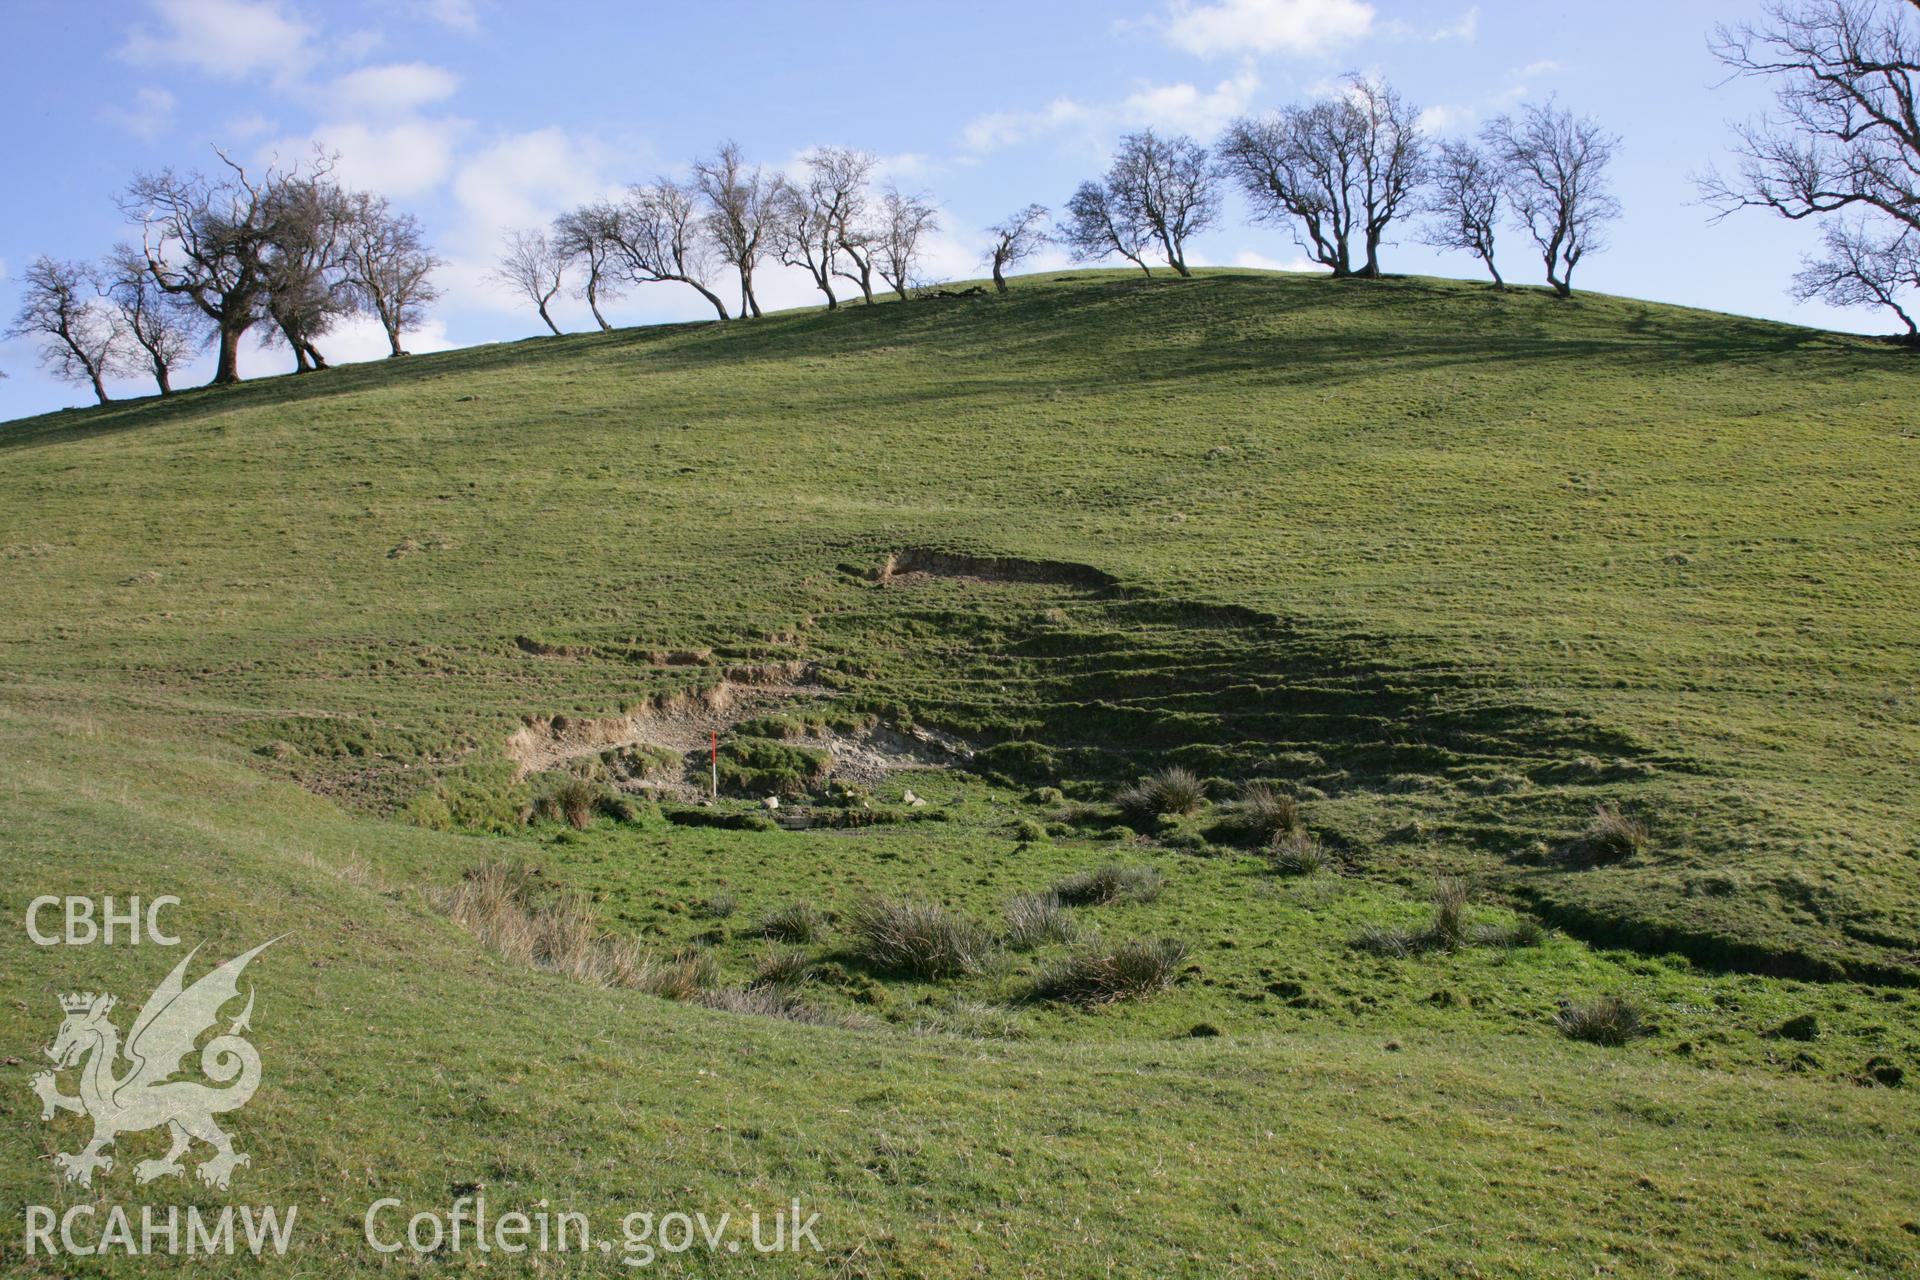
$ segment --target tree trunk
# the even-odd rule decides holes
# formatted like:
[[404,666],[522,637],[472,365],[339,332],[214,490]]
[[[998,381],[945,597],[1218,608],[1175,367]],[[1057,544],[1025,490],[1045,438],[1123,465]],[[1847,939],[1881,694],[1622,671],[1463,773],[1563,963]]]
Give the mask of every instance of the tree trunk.
[[219,336],[219,351],[213,385],[225,385],[237,383],[241,380],[238,371],[238,350],[241,338],[244,334],[244,327],[226,323],[221,326]]
[[732,319],[724,301],[705,286],[691,279],[687,279],[683,281],[690,285],[715,307],[720,321],[724,322]]
[[561,332],[550,316],[544,301],[537,303],[537,308],[541,318],[547,325],[554,336],[560,336]]
[[309,340],[302,339],[303,345],[314,370],[323,370],[329,368],[328,364],[316,346]]
[[1381,274],[1378,258],[1380,239],[1379,233],[1369,232],[1365,244],[1365,263],[1359,275],[1370,279],[1379,278]]
[[606,333],[612,328],[599,311],[597,303],[597,276],[590,275],[586,295],[590,310],[601,331]]
[[173,391],[170,380],[170,368],[166,364],[157,362],[153,366],[153,373],[157,386],[159,395],[163,397],[171,395]]
[[1002,270],[1003,264],[997,256],[992,262],[992,277],[998,293],[1005,294],[1009,291],[1008,286],[1004,278]]
[[403,356],[408,354],[401,345],[401,334],[398,324],[386,324],[383,318],[383,327],[389,340],[390,348],[389,358]]
[[92,385],[100,404],[104,405],[110,402],[110,397],[104,386],[101,374],[97,369],[89,367],[89,373]]

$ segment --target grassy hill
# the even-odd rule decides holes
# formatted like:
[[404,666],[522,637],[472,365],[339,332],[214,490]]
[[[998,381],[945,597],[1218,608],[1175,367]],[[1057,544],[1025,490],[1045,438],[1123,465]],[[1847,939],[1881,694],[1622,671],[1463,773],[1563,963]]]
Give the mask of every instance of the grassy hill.
[[[47,893],[178,893],[182,934],[219,958],[288,932],[259,963],[256,1026],[268,1083],[235,1124],[255,1156],[232,1196],[301,1206],[308,1273],[369,1266],[358,1215],[381,1194],[427,1209],[478,1183],[495,1206],[771,1208],[797,1195],[822,1212],[822,1257],[787,1265],[832,1274],[1161,1274],[1897,1274],[1920,1258],[1909,1166],[1920,1130],[1920,808],[1909,777],[1920,739],[1920,472],[1911,357],[1866,340],[1624,300],[1426,280],[1350,281],[1220,271],[1177,282],[1098,272],[1018,281],[1013,294],[528,341],[37,418],[0,428],[0,838],[8,903]],[[1184,944],[1179,982],[1151,998],[1089,1007],[1043,994],[1062,943],[927,979],[866,964],[846,924],[873,894],[925,897],[993,928],[1005,901],[1110,861],[1159,873],[1157,896],[1071,912],[1082,931]],[[813,1026],[581,983],[498,954],[442,909],[464,872],[493,863],[535,871],[542,901],[590,902],[601,928],[662,962],[692,947],[735,990],[762,961],[761,915],[798,902],[834,918],[808,948]],[[80,1140],[79,1120],[42,1124],[26,1082],[69,988],[142,996],[173,962],[157,949],[40,950],[10,929],[0,947],[6,1052],[29,1064],[0,1102],[0,1192],[9,1204],[61,1202],[47,1156]],[[916,725],[972,757],[966,767],[887,774],[863,797],[822,804],[808,743],[914,743]],[[712,728],[722,728],[736,790],[716,806],[611,796],[615,782]],[[1422,927],[1436,874],[1465,878],[1478,938],[1551,927],[1539,946],[1473,945],[1393,957],[1356,945],[1376,930]],[[1328,870],[1290,876],[1234,828],[1233,794],[1255,779],[1295,797]],[[1557,1004],[1617,990],[1647,1009],[1653,1034],[1606,1049],[1555,1032]],[[1113,805],[1125,783],[1174,764],[1208,779],[1208,803],[1155,821]],[[1601,807],[1643,820],[1646,842],[1618,859],[1584,855],[1583,832]],[[615,813],[574,826],[540,816],[573,777]],[[763,830],[758,798],[812,791],[810,830]],[[778,1264],[693,1254],[670,1261],[696,1273]],[[130,1149],[102,1194],[131,1199]]]

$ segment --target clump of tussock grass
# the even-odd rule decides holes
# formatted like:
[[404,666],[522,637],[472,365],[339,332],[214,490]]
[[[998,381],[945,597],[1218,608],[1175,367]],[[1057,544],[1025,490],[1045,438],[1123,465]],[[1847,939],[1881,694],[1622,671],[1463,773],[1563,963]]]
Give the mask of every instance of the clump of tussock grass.
[[1071,943],[1081,934],[1078,923],[1056,893],[1016,894],[1005,903],[1003,942],[1007,949],[1019,952],[1030,951],[1050,943]]
[[993,952],[989,935],[975,923],[936,903],[892,898],[874,898],[860,904],[847,914],[846,925],[855,938],[858,955],[877,970],[905,973],[923,979],[935,979],[979,971]]
[[1619,992],[1608,992],[1579,1001],[1562,1000],[1554,1018],[1556,1029],[1569,1038],[1606,1046],[1619,1046],[1651,1033],[1645,1010],[1637,1001]]
[[506,958],[597,986],[633,986],[647,966],[637,940],[612,936],[599,929],[589,901],[577,893],[544,893],[531,872],[496,861],[469,869],[458,885],[437,895],[437,904],[448,917]]
[[729,891],[721,891],[712,895],[697,905],[697,913],[704,918],[718,920],[730,918],[737,912],[739,904],[737,896]]
[[1048,832],[1044,825],[1030,818],[1022,818],[1015,823],[1013,829],[1014,838],[1021,844],[1044,843],[1048,837]]
[[1568,860],[1591,865],[1622,862],[1641,855],[1650,847],[1651,833],[1645,818],[1614,805],[1604,803],[1597,806],[1588,826],[1565,847]]
[[1423,949],[1421,931],[1377,925],[1369,925],[1364,927],[1354,940],[1355,947],[1373,954],[1398,959],[1410,956]]
[[691,948],[663,962],[644,961],[628,985],[661,998],[678,1001],[690,1001],[717,987],[719,982],[719,964],[711,952],[700,948]]
[[1034,995],[1040,999],[1092,1005],[1145,997],[1172,986],[1179,978],[1190,953],[1186,943],[1173,939],[1123,941],[1115,945],[1092,947],[1069,955],[1044,972],[1035,984]]
[[691,998],[691,1003],[725,1012],[775,1018],[803,1024],[863,1030],[874,1025],[872,1018],[853,1011],[843,1011],[822,1007],[800,997],[794,987],[769,984],[744,987],[718,987],[699,991]]
[[1432,899],[1434,914],[1427,932],[1436,947],[1451,950],[1460,948],[1467,943],[1469,932],[1466,914],[1470,899],[1470,893],[1466,881],[1458,877],[1440,876],[1436,880]]
[[947,1035],[970,1039],[1019,1039],[1027,1036],[1025,1021],[1017,1011],[987,1001],[960,999],[927,1011],[911,1026],[914,1033]]
[[1228,807],[1228,816],[1231,824],[1253,842],[1267,844],[1305,832],[1304,816],[1297,800],[1291,795],[1263,782],[1250,782],[1242,786],[1238,796]]
[[568,774],[539,794],[532,803],[533,817],[556,822],[564,822],[578,830],[584,830],[590,827],[601,806],[602,796],[600,787],[589,779]]
[[1165,884],[1159,871],[1151,866],[1132,866],[1116,863],[1108,863],[1093,869],[1070,876],[1051,886],[1051,895],[1061,903],[1070,906],[1088,906],[1109,905],[1125,902],[1148,902],[1156,898]]
[[1138,824],[1149,826],[1162,815],[1189,815],[1202,804],[1206,797],[1206,785],[1198,775],[1182,767],[1172,765],[1124,788],[1115,795],[1115,802],[1126,816]]
[[1470,940],[1473,945],[1513,948],[1528,948],[1542,945],[1546,938],[1546,928],[1531,917],[1521,917],[1508,924],[1486,924],[1474,926],[1470,932]]
[[825,915],[809,902],[793,902],[771,911],[761,917],[758,927],[763,936],[782,942],[806,944],[818,941],[826,935],[828,925]]
[[806,984],[813,976],[814,966],[809,954],[801,948],[771,944],[758,957],[751,986],[767,986],[796,987]]
[[1332,866],[1332,858],[1318,840],[1302,829],[1294,829],[1276,836],[1268,846],[1268,860],[1273,869],[1282,875],[1303,876],[1316,874]]
[[1365,927],[1353,944],[1363,950],[1377,954],[1401,958],[1428,951],[1461,949],[1476,940],[1476,933],[1466,917],[1472,897],[1467,882],[1459,877],[1441,876],[1436,878],[1432,899],[1434,911],[1428,925],[1419,930],[1374,926]]

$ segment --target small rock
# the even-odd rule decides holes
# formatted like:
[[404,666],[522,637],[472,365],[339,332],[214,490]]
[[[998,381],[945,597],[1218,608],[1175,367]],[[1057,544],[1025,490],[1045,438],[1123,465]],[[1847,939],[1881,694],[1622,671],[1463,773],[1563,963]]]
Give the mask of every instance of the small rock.
[[903,802],[910,807],[921,807],[925,805],[926,801],[916,795],[909,788],[903,792]]
[[769,795],[763,799],[762,803],[765,808],[769,810],[776,810],[780,808],[780,801],[778,795]]

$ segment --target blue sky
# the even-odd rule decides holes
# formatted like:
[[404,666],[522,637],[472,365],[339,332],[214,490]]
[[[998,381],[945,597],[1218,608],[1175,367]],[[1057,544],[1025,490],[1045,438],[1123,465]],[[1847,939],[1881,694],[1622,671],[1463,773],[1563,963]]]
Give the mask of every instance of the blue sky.
[[[1622,0],[1604,5],[1533,0],[1031,0],[664,4],[643,0],[524,5],[506,0],[131,0],[125,3],[10,0],[0,24],[0,89],[10,123],[0,150],[15,195],[0,211],[0,309],[17,306],[15,277],[33,256],[94,257],[129,235],[112,197],[142,167],[206,167],[217,144],[250,163],[304,158],[316,140],[340,155],[340,174],[420,215],[441,257],[446,298],[410,345],[416,351],[531,335],[538,320],[485,280],[504,228],[538,224],[577,201],[670,171],[729,136],[769,167],[786,166],[815,144],[857,145],[883,156],[884,175],[937,199],[945,222],[931,264],[943,276],[976,275],[982,227],[1031,200],[1058,207],[1079,181],[1099,173],[1114,138],[1144,124],[1210,139],[1228,118],[1316,95],[1349,68],[1383,74],[1424,109],[1436,133],[1470,133],[1491,114],[1552,94],[1623,135],[1614,183],[1626,211],[1607,252],[1580,265],[1578,287],[1836,327],[1883,330],[1875,315],[1792,303],[1785,286],[1815,231],[1751,213],[1714,225],[1688,178],[1726,155],[1729,122],[1766,106],[1760,85],[1727,84],[1706,49],[1709,30],[1751,12],[1740,0]],[[1231,200],[1223,227],[1196,242],[1191,261],[1296,266],[1301,254],[1281,229],[1248,226]],[[90,399],[39,372],[30,343],[0,343],[0,420]],[[648,285],[608,308],[617,324],[700,317],[704,304],[683,285]],[[1389,271],[1475,276],[1477,263],[1421,248],[1405,228],[1383,258]],[[380,355],[378,332],[357,325],[320,344],[336,360]],[[805,280],[767,274],[760,296],[775,306],[814,300]],[[1539,281],[1540,268],[1511,235],[1501,253],[1510,279]],[[248,346],[241,365],[248,377],[284,371],[289,356]],[[566,303],[563,323],[585,327],[584,305]]]

